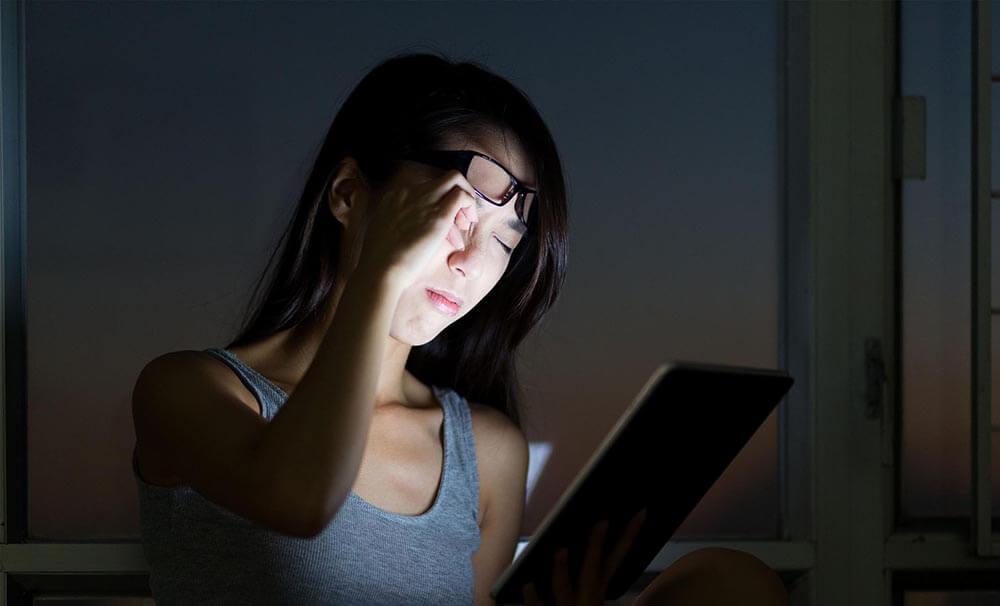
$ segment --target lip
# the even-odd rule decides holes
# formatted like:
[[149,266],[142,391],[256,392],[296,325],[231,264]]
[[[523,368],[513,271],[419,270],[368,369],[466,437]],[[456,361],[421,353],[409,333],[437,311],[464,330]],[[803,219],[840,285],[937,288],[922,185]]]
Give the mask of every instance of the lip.
[[[453,294],[446,291],[436,290],[438,289],[425,288],[426,292],[433,303],[444,311],[451,313],[456,313],[462,304],[462,300]],[[445,301],[436,300],[430,295],[433,294],[444,299]]]
[[440,295],[444,297],[457,306],[462,306],[462,299],[453,293],[449,291],[440,289],[427,288],[427,289]]

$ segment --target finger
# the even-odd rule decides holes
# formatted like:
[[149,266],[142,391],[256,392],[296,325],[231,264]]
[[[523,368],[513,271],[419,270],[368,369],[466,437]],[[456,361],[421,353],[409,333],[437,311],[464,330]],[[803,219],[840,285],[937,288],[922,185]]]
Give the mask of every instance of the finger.
[[646,516],[646,509],[644,508],[631,519],[621,537],[617,542],[611,553],[605,566],[605,577],[608,581],[612,577],[618,566],[639,532]]
[[543,606],[542,602],[540,601],[533,583],[525,584],[522,589],[524,601],[526,606]]
[[444,193],[439,200],[440,204],[434,208],[434,212],[440,217],[449,221],[449,223],[455,223],[458,216],[462,209],[474,205],[475,197],[460,186],[456,185]]
[[622,537],[619,542],[620,544],[625,545],[626,549],[633,543],[635,538],[639,533],[645,521],[647,511],[645,507],[633,516],[625,530]]
[[581,594],[592,595],[602,588],[600,584],[601,578],[601,558],[609,524],[607,520],[603,520],[592,529],[588,548],[580,572],[578,579]]
[[454,219],[454,223],[459,230],[468,231],[473,223],[478,222],[477,214],[474,209],[472,203],[461,206]]
[[568,555],[568,549],[564,547],[556,553],[554,558],[553,573],[553,591],[555,598],[556,606],[570,605],[574,600],[573,591],[569,576]]
[[[434,184],[434,198],[441,199],[452,194],[466,194],[456,196],[459,202],[464,205],[474,202],[476,198],[475,190],[464,176],[457,169],[448,171],[445,176]],[[452,206],[446,204],[445,207]]]
[[458,170],[451,170],[440,178],[423,183],[414,188],[408,197],[410,203],[423,201],[422,208],[441,218],[441,220],[451,224],[462,207],[470,206],[474,203],[476,198],[475,191]]
[[468,194],[468,192],[456,186],[453,190],[446,194],[452,197],[451,202],[441,205],[440,212],[441,217],[448,220],[462,231],[466,231],[472,222],[465,214],[470,212],[475,202],[475,197]]
[[432,200],[440,199],[454,189],[459,188],[474,198],[475,196],[474,189],[468,181],[458,169],[452,169],[446,171],[437,178],[421,183],[422,193],[430,194]]

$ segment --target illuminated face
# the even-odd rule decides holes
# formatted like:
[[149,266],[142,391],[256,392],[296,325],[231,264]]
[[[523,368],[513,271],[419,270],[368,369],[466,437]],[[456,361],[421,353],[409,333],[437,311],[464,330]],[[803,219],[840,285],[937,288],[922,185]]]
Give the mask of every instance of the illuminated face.
[[[399,341],[416,346],[429,342],[443,330],[473,309],[498,283],[508,266],[514,251],[525,236],[509,224],[518,220],[513,199],[501,208],[477,197],[474,203],[460,211],[453,226],[420,276],[402,292],[391,325],[390,334]],[[506,141],[497,133],[485,133],[472,139],[454,138],[441,148],[447,150],[471,150],[485,154],[503,166],[519,181],[530,187],[535,187],[525,155],[515,140],[508,136]],[[447,169],[417,164],[406,169],[410,178],[419,181],[440,177]],[[445,295],[460,300],[457,308],[428,290],[443,291]],[[532,209],[528,205],[524,210],[526,221]]]

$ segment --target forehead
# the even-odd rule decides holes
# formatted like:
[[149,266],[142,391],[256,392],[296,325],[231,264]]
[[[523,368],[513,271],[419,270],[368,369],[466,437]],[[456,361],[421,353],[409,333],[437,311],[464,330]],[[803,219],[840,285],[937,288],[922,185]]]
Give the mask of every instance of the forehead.
[[468,134],[457,134],[446,137],[446,148],[456,150],[473,150],[484,154],[497,161],[512,174],[520,182],[529,187],[535,188],[534,171],[527,156],[516,137],[495,129],[481,129],[476,132]]

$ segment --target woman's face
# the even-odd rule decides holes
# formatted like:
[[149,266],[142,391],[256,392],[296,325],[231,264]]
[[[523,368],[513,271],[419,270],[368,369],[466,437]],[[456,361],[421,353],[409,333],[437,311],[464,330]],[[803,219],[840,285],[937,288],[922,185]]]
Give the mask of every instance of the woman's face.
[[[451,324],[471,311],[500,280],[523,236],[507,223],[517,218],[514,199],[500,208],[477,197],[474,203],[460,211],[446,238],[442,239],[437,251],[420,276],[402,292],[390,329],[391,336],[404,343],[416,346],[429,342]],[[526,157],[514,138],[508,136],[505,142],[498,133],[469,138],[453,138],[441,148],[447,150],[470,150],[483,153],[498,162],[527,187],[536,187]],[[435,179],[447,171],[433,166],[415,164],[407,168],[408,176],[416,181]],[[457,311],[427,290],[443,291],[451,298],[461,299]],[[524,210],[526,221],[531,210],[527,206]]]

